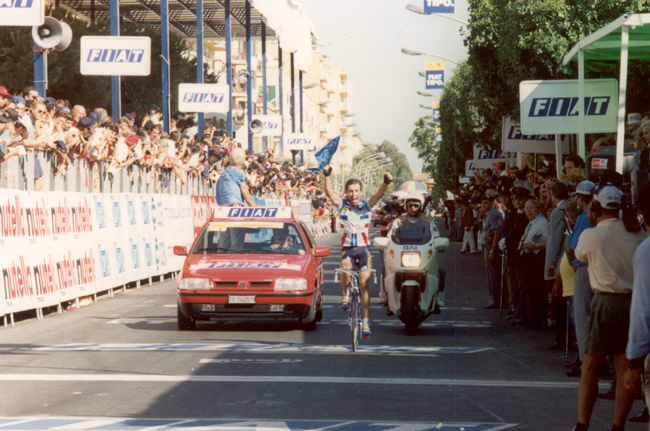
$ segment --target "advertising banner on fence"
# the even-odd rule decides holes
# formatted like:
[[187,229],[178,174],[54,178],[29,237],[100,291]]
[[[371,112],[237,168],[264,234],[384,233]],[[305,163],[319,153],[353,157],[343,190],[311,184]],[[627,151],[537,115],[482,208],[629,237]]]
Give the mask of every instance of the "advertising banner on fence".
[[[578,80],[546,80],[542,81],[521,81],[520,86],[521,131],[525,134],[547,134],[578,133],[579,126],[578,121],[579,111],[578,96]],[[585,81],[585,96],[582,104],[585,114],[584,121],[586,133],[603,133],[616,132],[617,128],[618,102],[618,82],[614,79],[593,79]]]
[[209,200],[214,198],[152,194],[104,194],[57,192],[42,193],[0,189],[0,271],[2,282],[0,288],[0,312],[10,313],[49,306],[150,277],[181,269],[183,258],[172,255],[173,245],[190,245],[193,239],[194,213],[191,200],[198,198]]
[[151,48],[151,41],[150,37],[128,36],[82,36],[80,47],[80,71],[82,75],[117,76],[150,76]]
[[230,110],[229,86],[225,84],[192,84],[184,83],[179,85],[179,111],[184,112],[226,113]]
[[455,0],[424,0],[423,9],[424,13],[449,13],[453,14],[455,11]]
[[[555,146],[556,134],[541,134],[527,135],[522,133],[520,125],[508,117],[504,117],[502,121],[502,150],[506,152],[540,153],[543,154],[555,154],[556,150]],[[566,134],[556,135],[560,141],[562,150],[562,154],[570,154],[570,135]]]
[[444,88],[444,62],[425,62],[425,73],[426,89],[440,89]]
[[45,13],[45,0],[0,0],[0,26],[39,26],[44,23]]

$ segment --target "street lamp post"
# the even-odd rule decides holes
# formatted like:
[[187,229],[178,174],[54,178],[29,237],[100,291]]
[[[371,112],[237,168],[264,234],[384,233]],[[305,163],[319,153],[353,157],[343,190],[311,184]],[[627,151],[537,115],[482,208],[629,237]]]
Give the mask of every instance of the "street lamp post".
[[423,15],[433,15],[445,18],[456,21],[466,26],[470,24],[467,22],[459,19],[449,15],[434,13],[425,13],[421,7],[412,4],[408,4],[406,7],[407,10]]
[[450,59],[446,57],[440,55],[427,53],[403,48],[401,52],[407,55],[417,56],[421,55],[433,57],[442,59],[446,61],[448,61],[457,65],[460,63],[458,62]]
[[387,159],[381,160],[366,169],[363,176],[364,180],[364,184],[365,183],[370,185],[371,180],[374,175],[379,167],[382,166],[390,166],[394,164],[390,161],[390,158],[385,158]]
[[361,178],[367,179],[369,175],[369,173],[383,164],[387,164],[391,162],[391,158],[387,157],[386,158],[374,161],[370,163],[369,164],[361,173]]
[[368,156],[358,162],[353,172],[353,176],[357,176],[361,173],[362,169],[361,167],[364,163],[368,162],[373,159],[379,157],[383,158],[386,157],[385,153],[381,152],[380,153],[376,153]]

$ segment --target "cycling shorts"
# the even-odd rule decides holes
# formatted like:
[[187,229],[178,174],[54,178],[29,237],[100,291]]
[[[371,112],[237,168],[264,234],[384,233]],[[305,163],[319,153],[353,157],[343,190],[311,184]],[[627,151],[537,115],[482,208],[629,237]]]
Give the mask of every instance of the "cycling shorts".
[[365,246],[366,247],[343,247],[341,254],[341,260],[347,259],[350,260],[354,267],[352,268],[357,267],[362,270],[372,269],[372,260],[370,251],[369,247]]

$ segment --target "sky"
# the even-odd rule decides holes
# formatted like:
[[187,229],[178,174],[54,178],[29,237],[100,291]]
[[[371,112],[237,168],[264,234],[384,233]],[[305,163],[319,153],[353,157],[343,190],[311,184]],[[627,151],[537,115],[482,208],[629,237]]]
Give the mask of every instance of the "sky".
[[[425,90],[425,79],[418,75],[427,61],[443,61],[438,58],[426,56],[411,56],[400,53],[403,48],[439,55],[458,62],[468,57],[461,32],[465,27],[459,22],[439,16],[418,14],[405,9],[409,3],[422,7],[425,0],[299,0],[304,12],[314,25],[322,52],[330,57],[330,64],[338,66],[347,72],[352,82],[352,111],[357,115],[354,120],[364,142],[378,144],[386,140],[392,142],[405,155],[413,169],[421,170],[422,162],[408,141],[415,127],[415,122],[423,116],[430,115],[432,111],[421,108],[420,104],[431,106],[436,98],[419,96],[417,90],[426,91],[440,97],[442,90]],[[454,17],[468,22],[469,14],[466,0],[456,0]],[[445,81],[453,74],[454,63],[445,62]]]

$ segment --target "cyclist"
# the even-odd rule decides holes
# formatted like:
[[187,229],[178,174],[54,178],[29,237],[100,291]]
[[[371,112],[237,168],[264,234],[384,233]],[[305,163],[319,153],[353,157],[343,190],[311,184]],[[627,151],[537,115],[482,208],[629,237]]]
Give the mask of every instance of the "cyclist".
[[[384,175],[384,181],[374,196],[362,201],[363,191],[363,183],[357,179],[349,179],[345,185],[346,198],[342,199],[333,190],[328,178],[325,179],[325,192],[339,212],[339,225],[343,232],[341,239],[342,248],[341,259],[341,267],[351,269],[356,261],[362,271],[372,268],[372,262],[369,247],[369,239],[368,232],[371,219],[372,209],[383,196],[393,179],[391,173],[387,172]],[[362,332],[363,338],[369,338],[371,332],[369,324],[369,307],[370,297],[368,286],[371,272],[365,271],[360,273],[359,282],[363,319]],[[348,293],[349,276],[343,273],[341,278],[343,291],[343,296],[340,303],[343,310],[348,311],[350,303],[350,297]],[[323,171],[325,177],[329,177],[333,169],[328,165]]]

